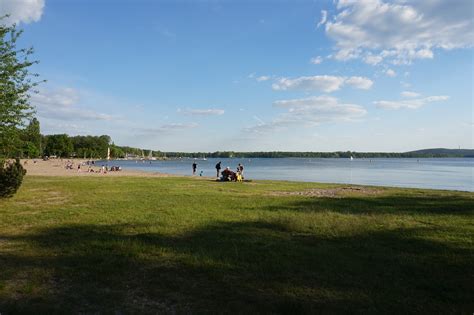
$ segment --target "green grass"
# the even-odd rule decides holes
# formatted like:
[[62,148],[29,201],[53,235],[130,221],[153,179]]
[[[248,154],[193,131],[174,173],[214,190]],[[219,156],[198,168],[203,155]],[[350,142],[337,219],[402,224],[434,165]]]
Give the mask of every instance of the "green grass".
[[252,313],[473,313],[473,270],[474,201],[472,193],[425,190],[381,188],[378,194],[368,195],[348,192],[343,198],[278,195],[274,191],[298,191],[317,188],[340,187],[336,185],[261,181],[249,183],[223,183],[187,178],[93,178],[27,177],[15,198],[0,201],[0,314],[36,313]]

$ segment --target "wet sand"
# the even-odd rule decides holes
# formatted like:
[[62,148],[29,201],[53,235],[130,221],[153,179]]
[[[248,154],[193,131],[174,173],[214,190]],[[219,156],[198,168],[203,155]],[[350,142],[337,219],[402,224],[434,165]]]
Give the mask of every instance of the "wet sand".
[[[27,171],[27,176],[101,176],[105,177],[116,176],[126,176],[149,177],[178,177],[177,175],[167,174],[156,172],[145,172],[141,171],[124,169],[120,171],[109,171],[105,173],[100,172],[101,168],[101,165],[91,165],[91,169],[95,172],[89,172],[89,166],[85,164],[86,160],[80,159],[52,159],[44,162],[42,159],[22,159],[21,162],[23,166]],[[68,162],[73,164],[72,169],[65,169]],[[78,170],[78,165],[81,164],[80,170]],[[113,165],[112,162],[109,167]]]

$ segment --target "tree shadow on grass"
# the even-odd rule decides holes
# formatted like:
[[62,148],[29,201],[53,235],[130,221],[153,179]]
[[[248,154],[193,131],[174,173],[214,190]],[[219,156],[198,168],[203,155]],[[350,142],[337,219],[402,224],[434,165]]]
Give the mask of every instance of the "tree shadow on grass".
[[13,244],[22,244],[33,249],[33,254],[0,252],[0,264],[3,268],[0,279],[4,289],[0,297],[0,310],[2,314],[17,313],[270,313],[389,313],[397,312],[422,313],[448,313],[472,310],[472,251],[423,240],[418,237],[424,230],[398,230],[332,238],[290,233],[287,226],[263,222],[222,222],[175,236],[139,232],[150,230],[151,226],[107,225],[75,225],[45,229],[33,234],[14,237],[0,236],[1,241]]
[[297,200],[291,199],[280,198],[278,204],[265,208],[268,210],[290,210],[311,212],[318,211],[333,211],[342,213],[361,214],[421,214],[462,215],[474,213],[474,196],[459,195],[461,196],[418,195],[412,196],[396,195],[364,196],[347,196],[339,198],[317,197],[311,197],[301,198]]

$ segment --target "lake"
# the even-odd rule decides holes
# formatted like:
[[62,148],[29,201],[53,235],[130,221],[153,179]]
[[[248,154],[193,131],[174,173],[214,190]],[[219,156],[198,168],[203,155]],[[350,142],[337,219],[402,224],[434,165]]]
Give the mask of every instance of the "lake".
[[347,159],[315,158],[277,158],[273,159],[263,158],[241,159],[215,159],[211,158],[207,160],[180,159],[163,161],[134,161],[128,160],[98,161],[97,165],[107,164],[120,166],[125,169],[132,169],[144,171],[186,175],[192,175],[192,164],[195,160],[198,166],[197,174],[205,176],[216,176],[215,164],[220,160],[224,169],[227,165],[234,171],[238,163],[242,163],[245,167],[244,172],[245,179],[258,179],[299,181],[354,184],[403,187],[474,191],[473,177],[474,173],[474,158],[425,158],[421,159],[395,158],[359,159],[351,160]]

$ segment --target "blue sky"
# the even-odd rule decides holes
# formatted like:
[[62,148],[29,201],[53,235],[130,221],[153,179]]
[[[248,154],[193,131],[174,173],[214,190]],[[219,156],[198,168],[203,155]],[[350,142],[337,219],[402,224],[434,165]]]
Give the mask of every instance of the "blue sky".
[[117,144],[169,151],[209,151],[226,150],[249,151],[281,150],[286,151],[404,151],[432,147],[454,147],[473,148],[473,57],[474,31],[473,2],[468,0],[441,1],[383,1],[379,0],[299,1],[212,1],[0,0],[0,14],[11,13],[8,23],[17,23],[25,30],[21,44],[35,47],[35,57],[41,61],[35,69],[47,82],[40,87],[40,93],[31,97],[44,133],[93,134],[109,134]]

